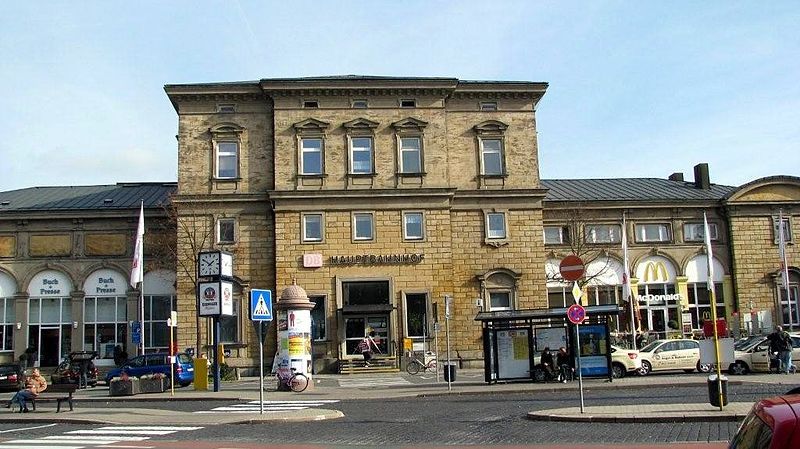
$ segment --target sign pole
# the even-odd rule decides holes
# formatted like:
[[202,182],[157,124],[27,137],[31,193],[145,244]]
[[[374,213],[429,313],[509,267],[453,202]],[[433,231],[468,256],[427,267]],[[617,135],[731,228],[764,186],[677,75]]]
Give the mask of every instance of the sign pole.
[[170,341],[169,341],[170,373],[170,378],[171,396],[174,396],[174,365],[173,340],[173,329],[174,323],[171,317],[168,320],[168,326]]
[[220,382],[219,337],[221,328],[220,324],[219,315],[217,315],[212,318],[214,331],[213,336],[214,364],[213,368],[214,374],[214,383],[213,392],[220,392]]
[[584,412],[584,396],[582,380],[582,373],[580,361],[581,349],[580,343],[580,339],[579,324],[575,324],[576,336],[576,343],[577,347],[576,358],[576,365],[578,373],[579,392],[580,400],[580,411],[582,415]]
[[445,299],[445,304],[446,308],[445,312],[446,330],[447,357],[447,363],[446,367],[447,371],[447,376],[448,391],[451,391],[452,387],[452,380],[451,363],[450,340],[450,332],[449,323],[451,311],[451,304],[452,300],[450,296],[446,294]]
[[256,289],[250,289],[250,318],[257,330],[259,345],[259,404],[260,414],[264,414],[264,375],[263,344],[265,331],[264,327],[265,321],[270,321],[273,319],[272,310],[272,293],[270,290]]
[[264,389],[264,373],[263,350],[263,322],[257,322],[258,327],[259,349],[259,394],[260,414],[264,414],[264,399],[263,395]]

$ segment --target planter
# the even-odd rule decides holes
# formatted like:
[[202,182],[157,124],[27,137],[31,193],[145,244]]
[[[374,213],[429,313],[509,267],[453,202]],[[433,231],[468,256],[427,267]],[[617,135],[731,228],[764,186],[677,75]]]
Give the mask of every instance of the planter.
[[165,379],[159,379],[152,378],[148,379],[139,379],[139,393],[160,393],[164,392],[167,386]]
[[111,381],[109,387],[109,396],[129,396],[134,395],[140,392],[140,382],[138,379],[134,379],[122,380],[120,379]]

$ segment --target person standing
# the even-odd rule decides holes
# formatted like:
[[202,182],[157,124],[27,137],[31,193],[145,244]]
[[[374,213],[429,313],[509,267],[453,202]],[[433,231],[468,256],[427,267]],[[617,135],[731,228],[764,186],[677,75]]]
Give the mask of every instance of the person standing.
[[42,377],[38,368],[34,368],[30,376],[26,377],[26,388],[17,392],[6,406],[6,408],[10,408],[13,403],[18,403],[20,407],[20,412],[25,413],[29,412],[26,401],[35,398],[47,388],[47,383],[44,377]]
[[779,363],[780,361],[779,369],[785,374],[789,374],[792,366],[792,360],[791,356],[792,346],[792,339],[788,332],[784,331],[781,326],[776,326],[775,331],[768,338],[770,342],[770,351],[777,352]]
[[567,352],[565,347],[560,347],[558,352],[556,356],[556,363],[559,369],[559,376],[562,383],[566,383],[568,379],[571,380],[574,378],[572,364],[572,359]]

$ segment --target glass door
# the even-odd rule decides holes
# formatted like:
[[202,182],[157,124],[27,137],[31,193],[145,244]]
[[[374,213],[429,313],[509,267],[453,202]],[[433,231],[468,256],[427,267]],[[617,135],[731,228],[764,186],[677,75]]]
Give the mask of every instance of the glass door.
[[650,308],[648,311],[648,323],[649,331],[657,335],[657,338],[665,338],[666,336],[667,311],[663,308]]
[[347,357],[361,356],[360,352],[356,350],[358,343],[370,332],[375,331],[375,336],[373,338],[377,344],[380,351],[380,355],[387,355],[389,348],[389,314],[381,314],[379,315],[371,315],[349,316],[345,318],[345,351]]

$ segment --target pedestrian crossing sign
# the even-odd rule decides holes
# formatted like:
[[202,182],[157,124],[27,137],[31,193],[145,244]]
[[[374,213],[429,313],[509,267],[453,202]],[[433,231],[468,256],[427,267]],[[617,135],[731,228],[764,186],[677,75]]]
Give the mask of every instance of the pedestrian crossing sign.
[[250,292],[250,315],[252,321],[272,321],[273,317],[272,310],[272,292],[269,290],[252,289]]

